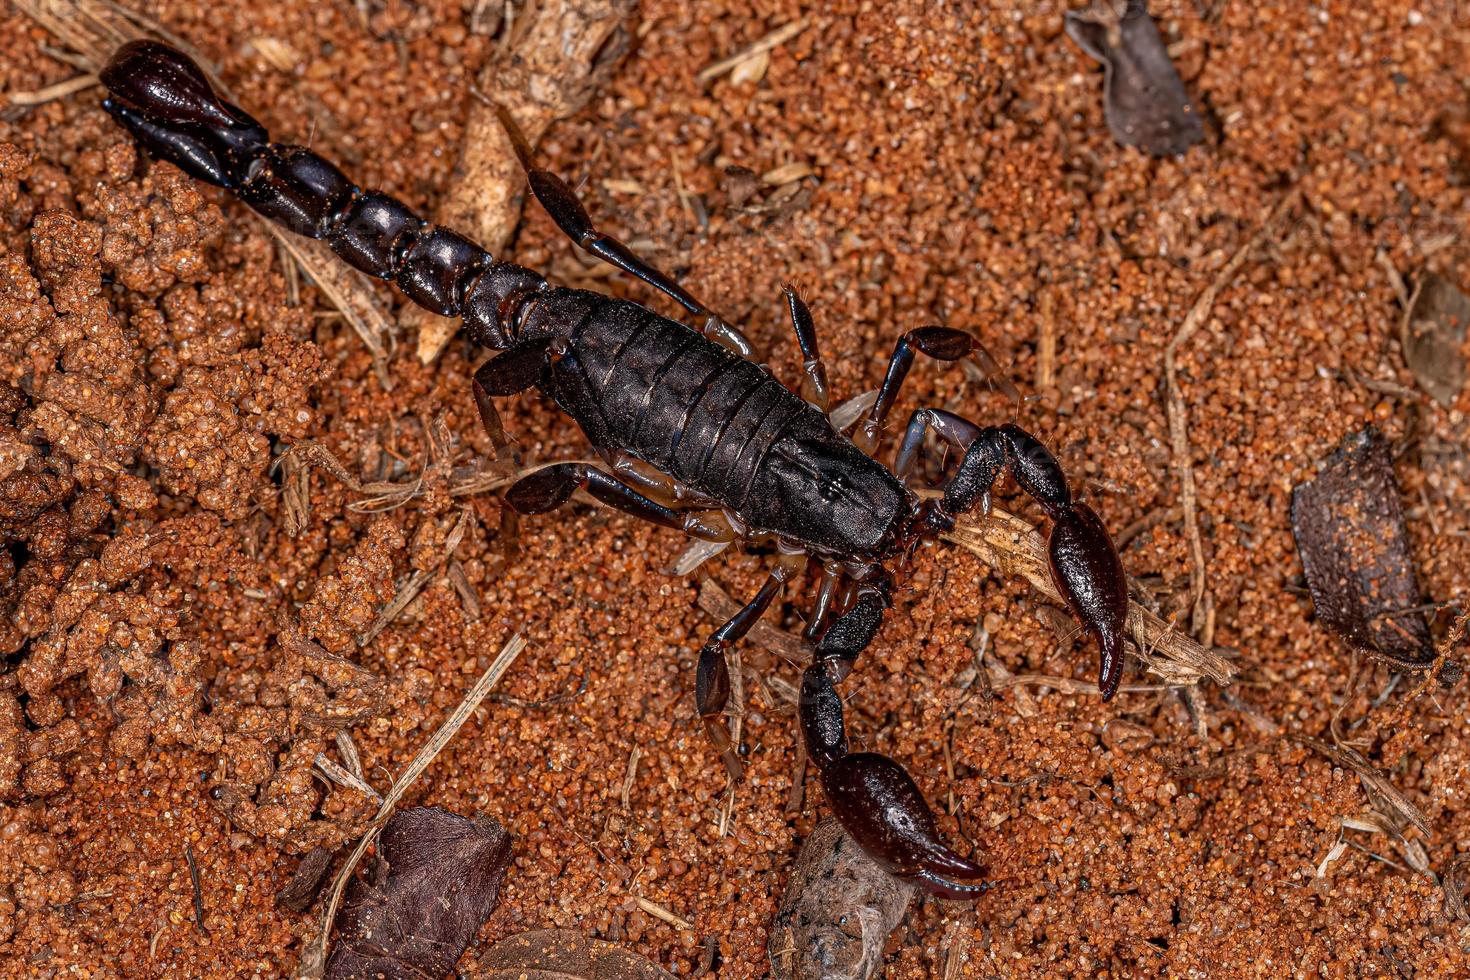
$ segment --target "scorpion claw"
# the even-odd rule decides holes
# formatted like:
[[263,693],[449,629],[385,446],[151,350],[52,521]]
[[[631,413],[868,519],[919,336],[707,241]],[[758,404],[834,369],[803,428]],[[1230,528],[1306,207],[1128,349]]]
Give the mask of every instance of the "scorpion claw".
[[948,898],[972,898],[980,894],[984,869],[950,849],[941,838],[931,811],[910,775],[894,760],[876,753],[853,753],[839,758],[821,770],[821,781],[832,810],[847,831],[873,859],[892,874],[911,881],[934,894]]
[[1055,515],[1049,543],[1049,553],[1054,579],[1072,612],[1097,639],[1102,652],[1098,687],[1105,702],[1115,694],[1121,681],[1125,630],[1129,607],[1127,581],[1116,548],[1097,514],[1084,503],[1075,502]]

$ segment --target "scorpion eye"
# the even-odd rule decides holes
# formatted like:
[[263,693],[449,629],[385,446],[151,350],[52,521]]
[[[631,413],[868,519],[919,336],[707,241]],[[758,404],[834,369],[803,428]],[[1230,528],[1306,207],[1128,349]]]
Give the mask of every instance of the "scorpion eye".
[[818,488],[818,495],[826,503],[835,503],[842,498],[848,489],[846,481],[840,476],[836,476],[821,481]]

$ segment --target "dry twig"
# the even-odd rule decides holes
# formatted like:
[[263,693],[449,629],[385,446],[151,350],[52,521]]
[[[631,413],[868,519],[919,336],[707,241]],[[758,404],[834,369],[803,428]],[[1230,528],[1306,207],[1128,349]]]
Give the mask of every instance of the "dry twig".
[[1206,289],[1199,296],[1166,349],[1164,358],[1167,396],[1166,406],[1173,458],[1181,481],[1181,504],[1191,555],[1190,589],[1191,593],[1191,631],[1198,634],[1203,625],[1201,613],[1207,588],[1207,574],[1198,519],[1198,508],[1193,465],[1190,455],[1188,409],[1179,384],[1177,361],[1178,352],[1207,320],[1220,293],[1233,279],[1250,254],[1272,234],[1279,219],[1295,205],[1301,194],[1294,189],[1283,198],[1251,239],[1236,252]]
[[299,976],[317,977],[326,962],[331,931],[345,886],[363,855],[392,814],[397,803],[429,765],[452,739],[471,714],[514,662],[526,646],[526,640],[517,633],[506,643],[490,666],[465,696],[458,706],[414,757],[405,770],[394,782],[369,826],[337,873],[322,921],[319,941],[304,954]]

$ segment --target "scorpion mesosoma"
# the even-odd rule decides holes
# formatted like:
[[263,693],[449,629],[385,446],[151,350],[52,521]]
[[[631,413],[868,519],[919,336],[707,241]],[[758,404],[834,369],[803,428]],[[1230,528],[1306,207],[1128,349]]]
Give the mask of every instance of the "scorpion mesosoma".
[[[982,427],[946,410],[922,409],[912,413],[891,471],[875,459],[887,417],[917,352],[945,362],[981,353],[970,334],[937,325],[911,330],[898,341],[875,400],[850,440],[828,419],[826,376],[811,315],[794,288],[782,289],[805,366],[798,396],[754,360],[749,342],[673,280],[597,229],[569,185],[525,159],[532,192],[563,232],[582,248],[668,295],[700,322],[696,329],[627,301],[550,284],[542,275],[493,257],[455,232],[426,223],[395,198],[359,189],[331,163],[307,148],[272,143],[263,125],[216,94],[194,61],[165,44],[141,40],[122,46],[102,73],[108,110],[144,147],[201,180],[229,189],[262,215],[330,246],[344,260],[368,275],[393,280],[411,300],[440,315],[460,318],[471,341],[501,351],[476,370],[472,385],[480,415],[498,450],[510,447],[492,399],[537,387],[577,421],[608,466],[556,463],[525,476],[507,490],[508,505],[525,515],[551,511],[581,489],[605,504],[718,546],[755,538],[776,542],[776,565],[754,598],[713,634],[698,656],[695,705],[712,742],[735,778],[742,767],[722,717],[730,689],[725,656],[810,561],[821,571],[804,635],[814,654],[803,674],[799,713],[803,736],[831,807],[849,833],[884,868],[943,897],[974,899],[984,890],[982,868],[947,846],[915,782],[898,763],[878,753],[849,751],[837,687],[878,631],[894,586],[885,564],[905,562],[920,540],[940,534],[977,504],[988,511],[992,486],[1005,469],[1050,517],[1049,551],[1053,576],[1073,613],[1100,644],[1100,693],[1110,699],[1119,686],[1128,600],[1123,569],[1110,537],[1092,508],[1074,499],[1059,463],[1037,439],[1013,424]],[[907,482],[928,431],[961,456],[939,499],[922,499]]]

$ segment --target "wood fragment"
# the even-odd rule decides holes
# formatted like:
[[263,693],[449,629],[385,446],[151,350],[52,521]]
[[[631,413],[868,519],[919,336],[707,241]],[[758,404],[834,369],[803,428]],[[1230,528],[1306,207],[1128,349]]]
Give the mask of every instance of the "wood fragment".
[[1057,340],[1057,324],[1055,296],[1051,288],[1043,288],[1039,295],[1036,387],[1038,391],[1045,391],[1056,386]]
[[1196,300],[1180,327],[1166,348],[1164,359],[1166,382],[1166,407],[1173,459],[1181,484],[1181,505],[1191,558],[1190,584],[1191,606],[1191,631],[1196,632],[1203,626],[1202,609],[1207,583],[1207,572],[1199,523],[1194,468],[1190,453],[1188,410],[1180,385],[1177,361],[1180,350],[1206,322],[1220,293],[1234,278],[1252,252],[1274,234],[1277,223],[1299,200],[1301,191],[1294,189],[1284,196],[1254,235],[1236,252]]
[[637,776],[639,763],[641,758],[641,746],[635,745],[630,752],[620,792],[620,800],[622,808],[627,812],[631,809],[630,804],[631,792]]
[[298,975],[320,976],[326,962],[331,930],[347,882],[363,856],[393,813],[397,803],[457,733],[460,728],[526,647],[526,640],[517,633],[504,645],[495,659],[450,715],[420,749],[389,790],[367,830],[359,840],[336,875],[326,909],[320,924],[320,933],[317,943],[307,943]]
[[[632,0],[542,0],[520,8],[512,37],[505,50],[486,65],[477,79],[478,98],[470,104],[459,160],[452,183],[434,213],[434,221],[470,238],[498,259],[520,221],[526,185],[523,169],[499,112],[503,109],[530,147],[536,146],[552,123],[577,112],[608,79],[627,47],[628,23],[636,5]],[[458,322],[414,308],[405,315],[406,329],[417,337],[417,357],[426,365],[437,358],[458,330]]]
[[296,913],[304,913],[315,900],[331,864],[334,852],[322,847],[316,847],[304,855],[287,883],[276,895],[276,901],[279,906]]

